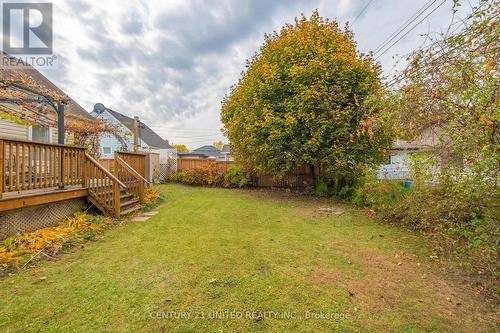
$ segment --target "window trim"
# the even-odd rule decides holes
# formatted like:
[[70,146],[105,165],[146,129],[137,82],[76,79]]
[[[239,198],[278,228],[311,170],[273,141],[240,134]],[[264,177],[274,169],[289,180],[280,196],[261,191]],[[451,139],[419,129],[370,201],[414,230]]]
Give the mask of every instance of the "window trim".
[[[48,127],[40,125],[37,126],[40,126],[48,128],[48,143],[53,143],[53,134],[54,130],[52,127]],[[31,126],[28,126],[28,139],[29,141],[33,141],[33,125],[29,125]]]
[[[105,146],[101,147],[101,151],[103,155],[112,155],[113,153],[113,147],[109,146],[103,147]],[[109,153],[107,153],[103,150],[106,148],[109,148]]]

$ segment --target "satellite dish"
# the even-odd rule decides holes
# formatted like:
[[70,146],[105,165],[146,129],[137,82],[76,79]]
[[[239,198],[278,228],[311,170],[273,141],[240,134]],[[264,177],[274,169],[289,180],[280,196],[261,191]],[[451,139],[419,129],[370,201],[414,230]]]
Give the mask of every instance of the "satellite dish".
[[106,110],[105,106],[101,103],[98,103],[94,105],[94,110],[92,110],[98,114],[101,114]]

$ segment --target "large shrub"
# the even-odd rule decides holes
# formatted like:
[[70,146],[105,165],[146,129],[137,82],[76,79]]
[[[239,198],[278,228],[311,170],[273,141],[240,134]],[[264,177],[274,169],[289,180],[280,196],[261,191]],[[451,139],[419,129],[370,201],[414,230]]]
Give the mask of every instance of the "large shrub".
[[251,181],[251,176],[242,169],[236,166],[230,166],[226,171],[218,167],[216,162],[213,162],[204,167],[200,167],[185,171],[178,172],[174,178],[177,182],[189,185],[229,187],[235,187],[240,188],[248,185]]

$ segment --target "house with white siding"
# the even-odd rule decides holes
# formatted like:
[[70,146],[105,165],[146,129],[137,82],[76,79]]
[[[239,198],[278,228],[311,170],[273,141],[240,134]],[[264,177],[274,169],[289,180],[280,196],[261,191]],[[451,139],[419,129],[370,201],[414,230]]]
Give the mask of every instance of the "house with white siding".
[[[134,145],[134,140],[133,136],[134,128],[134,119],[116,111],[110,109],[106,107],[101,103],[97,103],[90,115],[96,118],[104,119],[121,128],[122,133],[125,138],[121,139],[109,134],[101,135],[100,142],[102,158],[107,159],[111,159],[116,151],[133,151]],[[166,163],[168,158],[175,150],[168,142],[162,138],[144,123],[140,122],[138,133],[139,138],[138,143],[139,147],[139,151],[157,153],[160,155],[160,163]]]
[[411,174],[409,165],[412,154],[428,149],[432,149],[432,147],[436,145],[438,138],[435,128],[429,128],[422,132],[418,138],[410,142],[400,139],[396,140],[391,149],[391,152],[385,163],[378,168],[377,175],[379,179],[391,179],[398,180],[411,179]]

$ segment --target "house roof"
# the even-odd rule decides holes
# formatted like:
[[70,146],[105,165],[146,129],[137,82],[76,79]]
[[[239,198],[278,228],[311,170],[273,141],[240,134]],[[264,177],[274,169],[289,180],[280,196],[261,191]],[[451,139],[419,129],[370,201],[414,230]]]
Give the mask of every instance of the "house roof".
[[222,147],[221,153],[229,154],[230,152],[230,145],[228,144],[224,144],[223,149]]
[[[172,147],[167,141],[162,138],[155,132],[144,123],[140,121],[139,135],[142,140],[148,145],[160,149],[171,149]],[[101,114],[104,110],[108,111],[111,115],[132,132],[134,131],[134,119],[124,115],[118,112],[105,107],[103,104],[99,103],[94,106],[94,111]]]
[[[81,106],[77,102],[72,99],[63,91],[36,69],[20,60],[17,61],[24,63],[22,69],[6,69],[2,68],[0,75],[5,75],[7,71],[11,72],[8,74],[15,74],[16,71],[21,71],[25,74],[29,76],[38,84],[51,90],[55,91],[60,94],[68,97],[69,101],[68,103],[70,107],[67,110],[67,114],[92,119],[89,113]],[[1,53],[0,56],[2,59],[7,57],[12,59],[16,59],[15,58],[5,53]]]
[[206,145],[204,146],[203,146],[193,150],[193,152],[204,154],[210,157],[217,157],[221,155],[221,151],[214,146],[212,145]]
[[181,157],[183,156],[190,157],[188,156],[195,157],[207,158],[210,157],[203,153],[191,152],[178,152],[178,156]]

